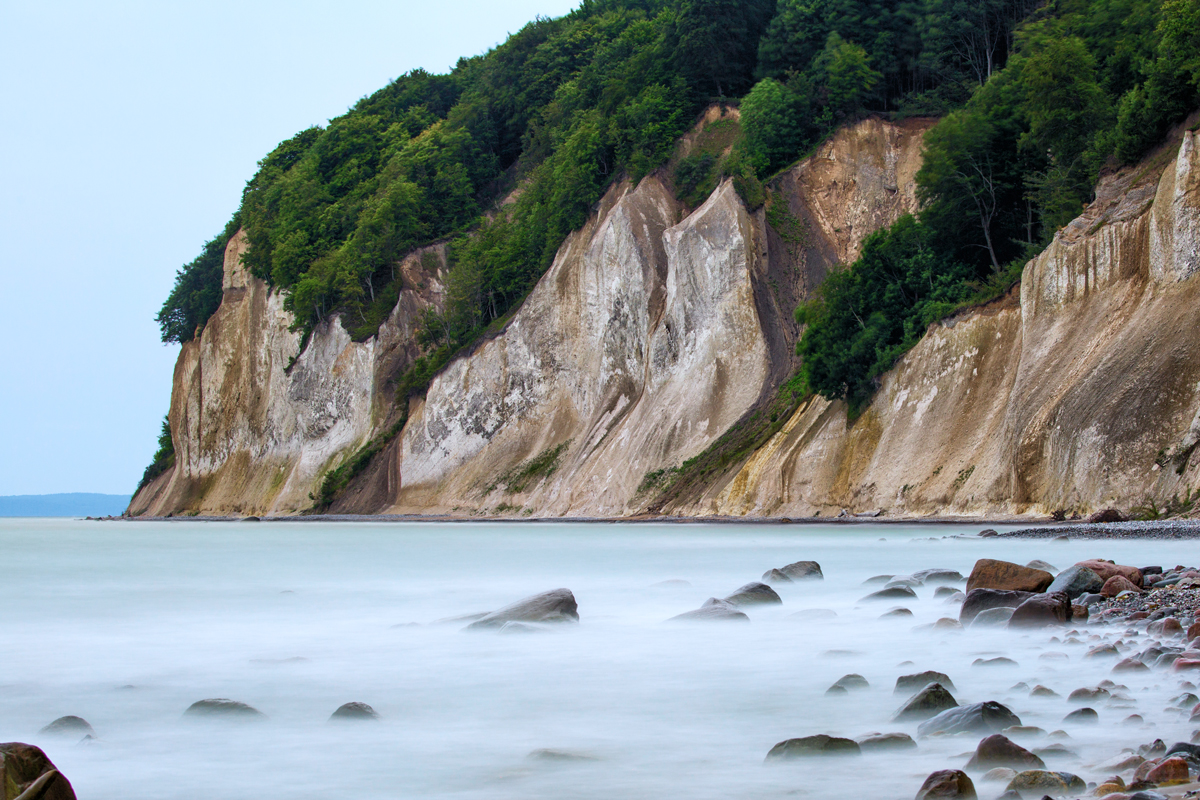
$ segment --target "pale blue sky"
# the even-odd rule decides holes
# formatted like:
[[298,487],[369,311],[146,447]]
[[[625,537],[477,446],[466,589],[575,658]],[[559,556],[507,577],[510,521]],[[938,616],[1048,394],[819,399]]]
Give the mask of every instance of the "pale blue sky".
[[347,0],[340,2],[65,2],[61,0],[0,0],[0,414],[0,495],[79,491],[129,493],[150,459],[169,394],[177,347],[162,346],[154,319],[180,265],[191,260],[232,214],[257,161],[279,142],[311,124],[321,124],[403,72],[418,67],[444,73],[462,56],[482,53],[538,15],[559,16],[577,5],[577,0],[442,0],[430,3]]

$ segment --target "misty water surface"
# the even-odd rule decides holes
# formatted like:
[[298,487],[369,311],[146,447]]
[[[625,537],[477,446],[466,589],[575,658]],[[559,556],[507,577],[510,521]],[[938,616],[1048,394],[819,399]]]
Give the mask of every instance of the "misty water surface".
[[[888,722],[905,698],[892,693],[897,676],[931,668],[950,674],[960,703],[999,699],[1030,725],[1067,730],[1077,757],[1049,763],[1091,778],[1086,765],[1152,738],[1187,740],[1192,727],[1162,709],[1178,691],[1178,678],[1162,672],[1120,677],[1134,699],[1129,708],[1099,706],[1100,726],[1064,726],[1068,692],[1110,676],[1111,662],[1081,661],[1086,646],[1050,642],[1054,633],[913,630],[959,610],[921,587],[910,618],[879,619],[893,604],[861,604],[867,577],[943,566],[967,574],[977,558],[1043,559],[1061,568],[1089,556],[1137,565],[1194,563],[1194,545],[1184,542],[1070,542],[945,538],[978,531],[976,527],[554,524],[95,523],[61,520],[0,520],[0,550],[4,557],[0,740],[38,743],[72,781],[81,800],[219,797],[497,798],[830,797],[912,797],[929,771],[963,765],[979,736],[921,740],[918,751],[764,766],[764,754],[779,740],[822,732],[855,738],[871,731],[916,733],[916,725]],[[557,586],[571,588],[578,601],[581,624],[544,634],[465,633],[432,620],[494,608]],[[781,589],[783,606],[749,609],[751,624],[664,624],[665,620],[801,558],[820,561],[826,579]],[[251,725],[196,722],[181,715],[194,700],[223,696],[249,703],[269,717]],[[83,716],[100,738],[83,745],[39,735],[41,727],[66,713]],[[330,724],[329,714],[348,701],[367,702],[382,715],[379,723]],[[826,687],[849,671],[866,676],[869,691],[828,697]],[[595,760],[547,764],[526,757],[539,747],[570,751]],[[1010,688],[1019,681],[1046,684],[1063,696],[1044,700]],[[1020,662],[1016,668],[973,668],[974,659],[1004,654]],[[832,609],[838,616],[824,621],[788,617],[809,607]],[[1135,710],[1156,727],[1118,725]],[[688,581],[691,587],[654,588],[670,578]],[[1003,789],[980,785],[982,798]]]

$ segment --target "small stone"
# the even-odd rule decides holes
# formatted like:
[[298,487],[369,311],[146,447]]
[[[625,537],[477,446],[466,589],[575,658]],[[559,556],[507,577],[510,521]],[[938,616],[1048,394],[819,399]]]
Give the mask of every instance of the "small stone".
[[972,665],[974,667],[1015,667],[1019,664],[1012,659],[1005,657],[996,657],[989,659],[976,658]]
[[880,619],[902,617],[913,617],[913,612],[907,608],[903,607],[896,607],[880,615]]
[[971,779],[961,770],[942,770],[930,774],[922,785],[916,796],[915,800],[977,800],[977,795]]
[[1131,657],[1123,660],[1116,664],[1112,670],[1113,673],[1134,672],[1142,672],[1149,671],[1149,667],[1139,659]]
[[671,618],[669,622],[720,621],[749,622],[749,617],[730,603],[714,598],[710,598],[698,609],[683,613]]
[[195,702],[184,712],[185,716],[200,717],[220,717],[250,719],[266,718],[264,714],[248,704],[224,698],[213,698]]
[[1133,592],[1138,594],[1142,593],[1142,589],[1123,576],[1119,575],[1114,575],[1106,580],[1100,592],[1103,597],[1110,598],[1117,597],[1122,593],[1128,591]]
[[798,561],[781,568],[778,570],[793,581],[810,580],[823,580],[823,573],[818,562],[814,561]]
[[842,687],[849,690],[869,689],[869,682],[861,675],[852,673],[844,675],[833,685]]
[[556,749],[537,749],[530,752],[526,757],[528,760],[550,762],[591,762],[600,761],[597,757],[583,753],[572,751]]
[[1031,696],[1042,697],[1056,697],[1060,696],[1058,693],[1042,685],[1038,685],[1030,692]]
[[895,586],[895,587],[883,589],[872,593],[860,599],[860,602],[875,602],[888,600],[907,599],[917,599],[917,595],[911,588],[904,586]]
[[934,628],[938,630],[956,630],[960,631],[964,628],[959,621],[951,618],[944,617],[937,620],[934,624]]
[[936,588],[933,595],[935,599],[951,596],[961,593],[957,589],[951,586],[947,586],[943,585]]
[[1166,617],[1150,623],[1147,628],[1147,632],[1154,635],[1169,636],[1176,636],[1184,632],[1181,623],[1173,617]]
[[764,573],[761,579],[764,583],[775,584],[793,583],[792,579],[780,570],[774,568]]
[[837,613],[830,609],[814,608],[804,609],[789,614],[788,618],[809,620],[832,619],[837,618]]

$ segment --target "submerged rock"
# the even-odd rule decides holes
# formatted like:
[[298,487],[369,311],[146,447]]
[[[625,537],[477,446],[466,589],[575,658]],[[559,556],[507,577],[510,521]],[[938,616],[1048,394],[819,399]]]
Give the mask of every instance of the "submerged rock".
[[184,712],[184,716],[201,717],[216,717],[250,719],[263,719],[266,715],[248,704],[225,698],[213,698],[195,702]]
[[1084,707],[1075,710],[1069,713],[1063,718],[1063,722],[1079,724],[1094,724],[1099,722],[1098,714],[1095,710],[1089,707]]
[[330,718],[330,721],[358,721],[362,720],[377,721],[380,719],[379,715],[370,705],[360,702],[350,702],[344,704],[334,711]]
[[908,734],[897,732],[891,733],[871,733],[855,739],[863,751],[882,750],[904,750],[917,748],[916,742]]
[[1015,743],[1002,734],[992,734],[979,742],[975,752],[964,769],[984,771],[996,767],[1005,767],[1017,770],[1044,769],[1045,765],[1041,758]]
[[667,621],[728,621],[749,622],[749,617],[730,603],[716,598],[709,598],[700,608],[680,614]]
[[806,560],[794,562],[779,569],[781,573],[793,581],[808,580],[823,580],[823,575],[819,562]]
[[69,781],[55,766],[40,748],[25,743],[13,742],[0,744],[0,795],[8,800],[13,797],[22,800],[75,800],[76,796]]
[[957,702],[948,690],[939,683],[933,683],[926,686],[897,711],[891,721],[898,722],[928,719],[948,709],[952,709],[958,706]]
[[814,756],[845,755],[861,755],[861,749],[858,743],[853,740],[821,734],[812,736],[789,739],[778,743],[769,751],[766,757],[767,762],[809,757]]
[[1022,725],[1019,717],[1006,707],[994,700],[950,709],[920,724],[917,732],[921,737],[936,734],[953,734],[962,732],[995,733],[1009,727]]
[[916,599],[917,595],[912,588],[905,586],[895,586],[890,588],[886,588],[872,593],[860,599],[860,602],[873,602],[900,599]]
[[562,588],[545,592],[525,598],[486,615],[468,625],[464,630],[497,629],[503,627],[506,622],[578,623],[577,601],[570,590]]
[[832,685],[841,687],[848,690],[856,690],[869,688],[869,683],[863,676],[855,673],[845,674]]
[[535,761],[565,763],[595,762],[601,760],[594,756],[573,751],[545,748],[534,750],[527,754],[526,758]]
[[959,617],[960,622],[967,626],[980,612],[993,608],[1003,607],[1016,608],[1035,594],[1031,592],[997,590],[991,589],[975,589],[968,592],[961,607]]
[[922,672],[898,677],[894,689],[894,694],[915,692],[933,683],[938,683],[951,690],[955,690],[956,688],[950,678],[945,673],[930,670]]
[[764,573],[761,579],[764,583],[783,584],[788,584],[793,583],[792,579],[780,570],[774,568]]
[[972,780],[961,770],[940,770],[929,775],[916,795],[916,800],[977,800],[977,795]]
[[72,737],[95,736],[95,731],[87,721],[80,717],[72,715],[68,715],[59,718],[48,724],[39,731],[39,734]]
[[741,587],[723,600],[736,606],[767,604],[781,604],[783,599],[769,586],[760,582],[752,582]]
[[958,571],[941,568],[932,568],[918,571],[912,574],[913,578],[923,581],[925,583],[951,583],[964,580],[963,576]]

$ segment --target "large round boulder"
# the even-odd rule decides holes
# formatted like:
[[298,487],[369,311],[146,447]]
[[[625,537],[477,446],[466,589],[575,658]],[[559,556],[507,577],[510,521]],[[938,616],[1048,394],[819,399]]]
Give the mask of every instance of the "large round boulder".
[[971,779],[962,770],[940,770],[929,775],[916,795],[916,800],[977,800],[977,794]]
[[735,606],[742,606],[766,604],[781,604],[783,599],[769,586],[760,582],[751,582],[739,588],[723,600]]
[[925,736],[936,734],[953,734],[967,731],[985,734],[998,733],[1009,727],[1022,725],[1019,717],[1006,707],[994,701],[988,701],[949,709],[918,725],[918,735]]
[[901,600],[916,599],[917,595],[912,588],[905,586],[892,586],[872,593],[860,599],[860,602],[876,602],[890,600]]
[[976,563],[967,581],[967,592],[979,588],[1012,591],[1043,592],[1053,582],[1054,576],[1049,572],[995,559],[980,559]]
[[1002,734],[992,734],[979,742],[975,752],[964,768],[970,770],[986,771],[996,767],[1007,767],[1019,771],[1033,769],[1044,769],[1046,765],[1041,758],[1015,743]]
[[1114,575],[1106,580],[1100,591],[1101,596],[1107,598],[1113,598],[1125,591],[1131,591],[1140,594],[1143,590],[1140,585],[1132,582],[1123,575]]
[[787,760],[816,756],[845,755],[861,755],[861,749],[859,744],[850,739],[820,735],[789,739],[778,743],[769,751],[766,757],[767,762]]
[[1046,591],[1050,592],[1061,591],[1066,593],[1070,598],[1074,599],[1084,593],[1100,592],[1104,582],[1096,572],[1085,566],[1077,564],[1068,568],[1059,574],[1050,585]]
[[939,683],[933,683],[926,686],[902,706],[893,717],[893,722],[900,722],[929,719],[946,710],[957,707],[958,703],[948,690]]
[[1031,592],[984,589],[975,589],[967,593],[960,610],[959,621],[966,626],[981,612],[989,609],[1002,607],[1015,608],[1036,593]]
[[863,751],[884,750],[908,750],[917,748],[916,742],[908,734],[897,732],[890,733],[871,733],[855,739]]
[[1015,609],[1008,622],[1008,627],[1015,628],[1045,627],[1055,625],[1065,625],[1071,621],[1071,600],[1065,592],[1054,592],[1031,596]]
[[570,589],[560,588],[528,597],[489,613],[467,626],[465,630],[499,629],[507,622],[576,623],[579,619],[576,601]]
[[0,796],[8,800],[19,797],[25,800],[75,800],[73,789],[67,778],[63,776],[40,748],[24,743],[13,742],[0,744]]

